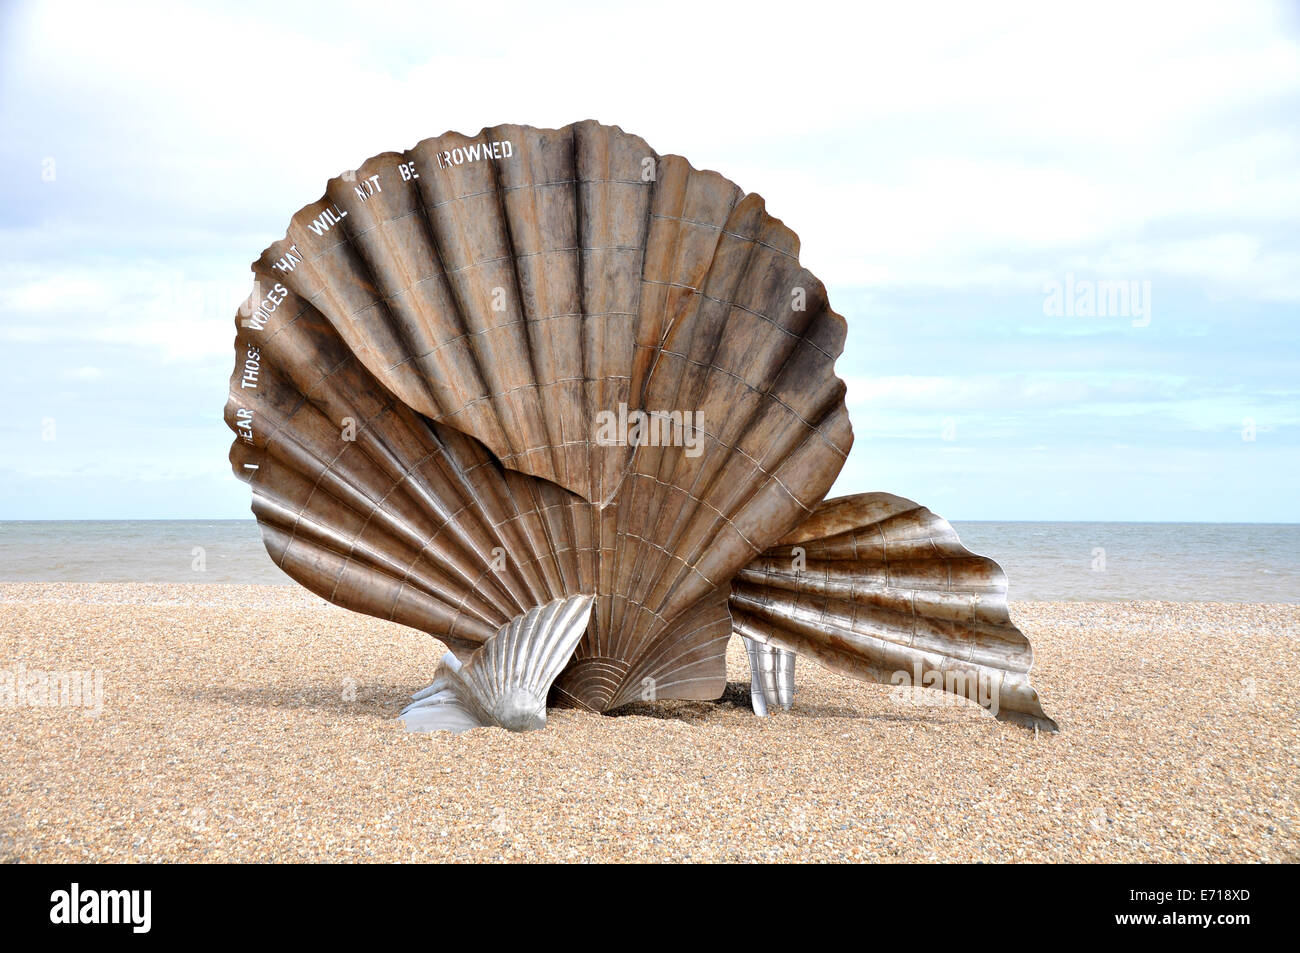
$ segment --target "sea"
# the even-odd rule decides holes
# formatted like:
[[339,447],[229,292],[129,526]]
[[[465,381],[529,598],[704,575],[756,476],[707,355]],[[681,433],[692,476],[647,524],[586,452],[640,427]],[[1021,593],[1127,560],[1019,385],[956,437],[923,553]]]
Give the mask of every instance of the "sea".
[[[1012,601],[1108,601],[1139,600],[1300,603],[1300,524],[1133,523],[1129,522],[953,522],[967,548],[996,560],[1008,574]],[[0,581],[190,583],[293,585],[293,581],[274,565],[264,550],[258,525],[252,520],[149,521],[0,521]]]

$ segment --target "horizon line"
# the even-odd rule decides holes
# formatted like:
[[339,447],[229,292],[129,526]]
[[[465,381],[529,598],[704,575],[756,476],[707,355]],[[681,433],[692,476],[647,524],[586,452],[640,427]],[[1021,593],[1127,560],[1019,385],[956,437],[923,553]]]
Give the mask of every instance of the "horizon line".
[[[1273,526],[1300,526],[1300,521],[1274,520],[1243,521],[1239,520],[1144,520],[1122,519],[1061,519],[1027,518],[1001,519],[980,518],[976,519],[942,517],[949,523],[1055,523],[1082,524],[1182,525]],[[36,518],[0,518],[0,524],[9,523],[87,523],[92,522],[111,523],[184,522],[258,522],[254,516],[242,517],[182,517],[74,518],[58,517]]]

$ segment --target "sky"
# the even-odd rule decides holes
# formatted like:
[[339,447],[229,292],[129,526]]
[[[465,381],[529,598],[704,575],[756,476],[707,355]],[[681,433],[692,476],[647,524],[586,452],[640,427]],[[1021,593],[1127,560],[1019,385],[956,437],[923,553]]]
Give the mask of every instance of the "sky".
[[427,137],[509,122],[553,127],[588,118],[615,124],[757,193],[802,239],[802,262],[824,281],[850,332],[839,364],[857,440],[833,494],[886,489],[955,519],[1300,522],[1300,4],[775,4],[645,3],[73,4],[0,1],[0,346],[7,357],[0,390],[0,519],[247,518],[250,492],[229,471],[223,410],[232,364],[232,317],[252,286],[248,266],[332,177],[379,152],[404,149]]

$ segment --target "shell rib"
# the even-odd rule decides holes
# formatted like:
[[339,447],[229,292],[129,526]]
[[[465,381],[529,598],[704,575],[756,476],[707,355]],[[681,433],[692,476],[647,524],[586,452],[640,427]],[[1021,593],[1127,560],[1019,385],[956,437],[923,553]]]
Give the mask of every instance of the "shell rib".
[[545,726],[547,695],[552,683],[570,658],[587,625],[594,597],[579,595],[538,606],[512,619],[492,638],[475,651],[463,665],[450,653],[444,659],[433,684],[415,695],[415,701],[401,713],[409,731],[447,730],[457,733],[479,726],[496,726],[515,731],[539,730]]
[[226,419],[237,428],[243,412],[252,413],[253,427],[231,447],[232,467],[253,486],[253,505],[269,554],[284,571],[331,602],[431,632],[463,656],[494,635],[508,620],[534,606],[595,588],[596,570],[590,551],[575,542],[591,532],[592,507],[556,485],[502,468],[477,441],[426,420],[386,392],[360,364],[319,314],[307,308],[260,339],[258,387],[230,395]]
[[811,518],[739,572],[731,584],[730,608],[736,632],[750,640],[812,657],[826,666],[860,678],[898,685],[944,689],[980,703],[998,718],[1055,732],[1057,724],[1045,715],[1028,677],[1034,656],[1027,638],[1009,621],[1006,576],[995,562],[967,551],[948,522],[910,500],[884,493],[870,493],[823,501]]
[[[810,514],[837,476],[853,439],[834,362],[843,346],[845,322],[828,307],[823,285],[798,264],[798,238],[735,185],[614,128],[586,121],[555,131],[500,125],[470,138],[453,133],[368,160],[354,173],[330,181],[325,198],[294,215],[287,235],[254,264],[256,287],[239,323],[227,421],[238,436],[230,458],[236,473],[250,482],[268,550],[285,571],[332,602],[431,632],[463,658],[523,611],[559,599],[595,593],[592,621],[553,694],[560,701],[602,711],[642,697],[716,699],[724,689],[728,583],[736,572]],[[691,445],[599,439],[602,415],[698,413]]]

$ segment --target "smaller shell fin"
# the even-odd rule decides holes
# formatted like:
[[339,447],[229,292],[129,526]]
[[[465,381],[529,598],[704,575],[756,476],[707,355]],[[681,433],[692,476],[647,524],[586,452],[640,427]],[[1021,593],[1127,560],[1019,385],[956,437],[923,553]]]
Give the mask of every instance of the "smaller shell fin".
[[1050,732],[1058,731],[1029,680],[1034,655],[1028,639],[1009,619],[1006,575],[994,561],[970,552],[947,521],[913,501],[887,493],[866,493],[823,501],[805,521],[744,568],[732,580],[729,604],[735,632],[744,637],[750,655],[756,713],[761,692],[766,710],[793,694],[793,669],[782,671],[779,659],[763,652],[793,651],[849,676],[916,689],[931,688],[968,698],[1002,721]]
[[458,733],[480,726],[496,726],[519,732],[544,728],[546,717],[546,699],[552,683],[571,658],[587,627],[594,596],[581,594],[543,604],[514,617],[461,665],[450,653],[445,654],[433,683],[413,696],[413,702],[400,715],[408,731],[431,731],[446,730]]

